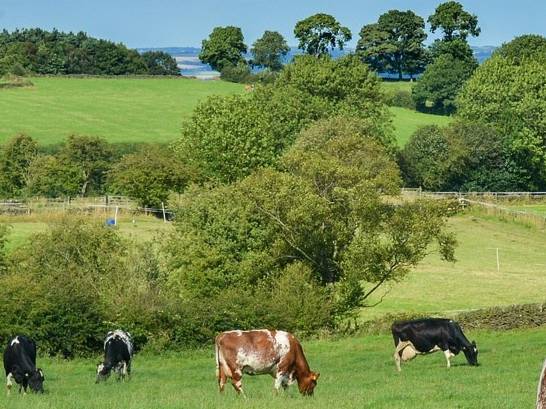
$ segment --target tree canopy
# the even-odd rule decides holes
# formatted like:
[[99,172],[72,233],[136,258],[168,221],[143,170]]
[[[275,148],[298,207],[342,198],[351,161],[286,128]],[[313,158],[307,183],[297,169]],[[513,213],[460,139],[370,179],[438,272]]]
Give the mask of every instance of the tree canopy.
[[475,68],[475,65],[464,60],[455,59],[451,54],[442,54],[432,63],[428,65],[424,73],[412,90],[412,95],[417,107],[419,111],[450,115],[456,111],[456,98],[466,80],[471,76]]
[[460,92],[457,102],[459,116],[474,121],[479,121],[492,125],[506,138],[506,142],[510,148],[513,162],[519,170],[521,180],[529,191],[546,188],[546,121],[546,65],[539,59],[520,60],[505,57],[499,54],[483,63],[466,83]]
[[282,63],[281,58],[287,54],[289,50],[289,48],[283,36],[279,33],[275,31],[265,31],[262,37],[256,40],[251,49],[253,57],[252,63],[257,66],[260,66],[275,71],[282,69]]
[[127,48],[125,45],[91,37],[84,32],[72,33],[64,33],[57,30],[48,31],[37,28],[31,29],[15,30],[11,33],[4,29],[0,34],[0,74],[21,70],[32,73],[57,75],[68,74],[111,75],[144,74],[157,74],[150,71],[143,57],[135,50]]
[[466,40],[469,35],[474,36],[479,36],[481,30],[478,26],[478,16],[468,13],[459,2],[453,1],[449,1],[439,5],[428,19],[433,33],[439,29],[443,32],[444,40],[449,41],[456,39]]
[[241,62],[244,62],[243,54],[247,52],[247,47],[244,43],[244,39],[242,31],[239,27],[229,26],[224,27],[215,27],[209,37],[210,38],[202,40],[202,47],[198,58],[203,62],[208,64],[214,69],[220,71],[225,67],[229,65],[235,66]]
[[346,56],[339,59],[322,58],[318,59],[310,56],[300,56],[282,70],[273,86],[258,87],[251,94],[208,98],[197,107],[190,121],[183,125],[182,137],[176,144],[176,151],[186,161],[204,172],[204,176],[223,183],[232,182],[250,174],[256,168],[274,165],[282,152],[292,144],[298,132],[315,120],[337,114],[347,114],[361,118],[388,144],[393,141],[388,122],[388,114],[382,99],[379,79],[356,56]]
[[523,63],[527,60],[534,59],[532,60],[540,59],[546,62],[546,38],[539,35],[528,34],[516,37],[512,41],[505,43],[495,51],[495,55],[499,55],[510,60],[516,64]]
[[426,64],[426,52],[423,43],[427,36],[424,30],[425,26],[424,20],[411,11],[390,10],[380,16],[377,23],[366,25],[361,29],[356,51],[363,59],[367,63],[379,72],[397,73],[401,80],[403,75],[406,72],[412,76],[423,71]]
[[350,30],[346,27],[341,25],[333,16],[322,13],[318,13],[298,22],[295,27],[294,32],[295,37],[298,39],[299,43],[298,47],[308,54],[315,56],[325,55],[335,48],[343,49],[345,43],[351,40],[352,36]]

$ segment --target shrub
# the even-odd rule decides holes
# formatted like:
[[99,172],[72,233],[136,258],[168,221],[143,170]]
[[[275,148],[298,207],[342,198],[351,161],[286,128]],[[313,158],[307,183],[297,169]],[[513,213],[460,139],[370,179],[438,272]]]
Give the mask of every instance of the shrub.
[[413,99],[411,91],[397,89],[395,90],[390,90],[390,89],[385,92],[384,99],[385,103],[389,106],[401,107],[414,110],[416,107],[415,101]]
[[245,62],[241,62],[236,65],[229,64],[223,67],[221,73],[220,78],[226,81],[238,83],[248,83],[252,81],[252,76],[251,71],[249,65]]
[[478,123],[459,120],[444,128],[429,126],[418,129],[412,136],[400,154],[400,166],[407,184],[414,187],[421,187],[428,190],[470,191],[496,191],[517,190],[523,187],[521,175],[510,159],[503,136],[497,132],[494,128]]
[[182,192],[189,180],[196,178],[195,173],[190,170],[176,158],[171,150],[155,146],[144,146],[137,152],[125,155],[112,168],[109,172],[108,179],[109,190],[113,193],[119,193],[127,195],[137,200],[140,206],[147,207],[160,207],[162,203],[167,203],[170,192]]

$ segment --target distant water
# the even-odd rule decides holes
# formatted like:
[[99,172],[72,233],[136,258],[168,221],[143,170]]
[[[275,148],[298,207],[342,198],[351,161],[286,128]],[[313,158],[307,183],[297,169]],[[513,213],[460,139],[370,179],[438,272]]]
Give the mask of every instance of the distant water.
[[[176,59],[178,66],[182,75],[206,80],[218,78],[220,73],[214,70],[207,64],[202,63],[198,57],[201,49],[193,47],[167,47],[165,48],[142,48],[138,49],[139,52],[152,51],[163,51],[168,53]],[[481,47],[473,46],[474,55],[480,63],[490,57],[496,47],[490,46],[485,46]],[[301,54],[301,51],[293,46],[283,60],[286,64],[291,61],[295,55]],[[353,51],[351,48],[344,50],[335,50],[333,54],[334,58],[341,56]],[[386,78],[397,78],[397,75],[387,74],[380,75]],[[250,58],[249,54],[246,58]]]

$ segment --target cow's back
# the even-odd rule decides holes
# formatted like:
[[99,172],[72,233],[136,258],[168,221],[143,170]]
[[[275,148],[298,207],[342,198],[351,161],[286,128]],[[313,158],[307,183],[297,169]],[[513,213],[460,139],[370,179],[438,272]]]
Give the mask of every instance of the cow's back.
[[227,364],[230,368],[239,368],[249,373],[268,373],[290,349],[290,334],[282,331],[266,330],[258,330],[244,331],[237,330],[220,333],[216,338],[216,346],[218,354],[219,365]]
[[26,371],[31,371],[35,369],[36,363],[36,345],[34,341],[24,336],[19,335],[9,340],[8,344],[4,352],[3,358],[6,375],[16,366],[20,367],[21,370]]

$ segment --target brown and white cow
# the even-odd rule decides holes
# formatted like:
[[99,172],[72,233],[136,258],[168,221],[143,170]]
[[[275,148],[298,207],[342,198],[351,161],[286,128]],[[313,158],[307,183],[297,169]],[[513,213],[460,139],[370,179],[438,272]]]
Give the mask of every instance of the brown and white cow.
[[291,384],[297,382],[301,395],[312,395],[320,374],[311,371],[300,343],[292,334],[284,331],[266,330],[256,330],[244,331],[236,330],[221,333],[216,337],[215,346],[218,385],[221,393],[224,389],[227,378],[231,378],[232,385],[238,393],[243,393],[241,380],[243,373],[251,375],[269,374],[275,378],[274,386],[278,391],[281,387],[285,389]]
[[537,395],[536,409],[546,409],[546,361],[545,359],[542,369],[541,374],[539,380]]

